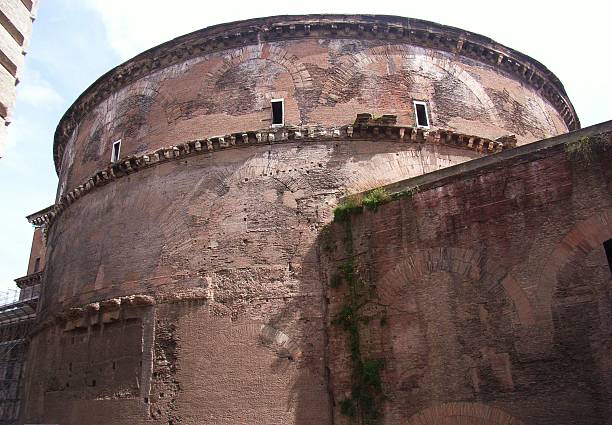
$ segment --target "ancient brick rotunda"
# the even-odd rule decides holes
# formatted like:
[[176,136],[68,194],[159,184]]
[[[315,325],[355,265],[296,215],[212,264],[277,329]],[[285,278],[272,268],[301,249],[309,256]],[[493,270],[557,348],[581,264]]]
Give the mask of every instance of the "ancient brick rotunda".
[[610,122],[582,130],[572,105],[559,79],[539,62],[485,37],[456,28],[408,18],[362,15],[312,15],[261,18],[209,27],[159,45],[114,68],[94,82],[70,107],[56,129],[53,151],[59,182],[55,205],[28,218],[45,232],[46,250],[36,322],[30,332],[21,408],[22,423],[279,425],[410,424],[609,424],[612,387],[611,287],[608,255],[612,256]]

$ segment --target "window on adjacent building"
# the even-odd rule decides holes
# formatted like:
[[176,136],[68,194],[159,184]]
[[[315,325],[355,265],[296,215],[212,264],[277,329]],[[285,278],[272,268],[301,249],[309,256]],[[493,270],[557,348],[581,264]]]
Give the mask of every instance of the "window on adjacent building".
[[113,143],[111,158],[111,162],[117,162],[120,156],[121,140],[121,139]]
[[279,127],[284,125],[284,99],[272,99],[271,103],[272,109],[272,127]]
[[427,106],[426,102],[420,101],[414,101],[415,114],[416,118],[416,123],[417,127],[425,128],[429,128],[430,124],[428,114]]
[[36,258],[35,261],[34,267],[34,271],[35,273],[39,271],[40,263],[40,258]]
[[607,259],[611,274],[612,274],[612,239],[608,240],[603,243],[605,251],[607,258]]

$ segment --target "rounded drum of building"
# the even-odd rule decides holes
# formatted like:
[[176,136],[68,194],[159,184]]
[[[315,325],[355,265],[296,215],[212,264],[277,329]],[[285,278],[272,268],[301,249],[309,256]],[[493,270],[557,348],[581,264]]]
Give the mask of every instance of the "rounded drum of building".
[[505,149],[580,128],[577,117],[560,81],[540,63],[482,36],[459,29],[413,19],[385,16],[313,15],[262,18],[214,26],[178,38],[144,52],[105,74],[80,96],[61,119],[54,137],[54,160],[60,179],[55,207],[37,219],[47,227],[47,256],[39,325],[32,339],[29,362],[40,372],[27,378],[25,420],[40,423],[202,423],[329,424],[336,408],[329,391],[327,295],[321,274],[319,245],[326,245],[321,231],[341,196],[417,176]]

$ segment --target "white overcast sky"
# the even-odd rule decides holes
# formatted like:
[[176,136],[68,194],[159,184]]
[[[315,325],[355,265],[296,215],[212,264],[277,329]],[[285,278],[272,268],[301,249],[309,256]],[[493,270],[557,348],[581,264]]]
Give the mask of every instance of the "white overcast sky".
[[430,20],[482,34],[539,60],[561,79],[577,111],[583,127],[612,119],[612,64],[610,23],[612,8],[610,1],[583,0],[579,2],[506,0],[502,1],[439,1],[305,0],[299,1],[283,0],[220,1],[188,0],[42,0],[18,91],[17,104],[9,130],[9,142],[0,166],[0,290],[14,287],[13,279],[25,275],[33,230],[23,217],[53,203],[57,181],[52,159],[52,140],[55,127],[61,116],[78,95],[104,72],[144,50],[175,37],[214,24],[256,17],[283,14],[339,13],[389,14]]

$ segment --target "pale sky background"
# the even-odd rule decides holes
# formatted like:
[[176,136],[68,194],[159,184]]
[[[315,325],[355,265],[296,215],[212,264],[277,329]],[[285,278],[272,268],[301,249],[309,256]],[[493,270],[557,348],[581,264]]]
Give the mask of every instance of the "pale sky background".
[[235,1],[177,0],[42,0],[17,94],[17,103],[12,124],[8,127],[9,141],[0,164],[0,289],[14,288],[13,280],[26,274],[32,231],[24,216],[53,204],[57,181],[52,158],[53,134],[58,121],[77,96],[106,71],[144,50],[175,37],[214,24],[268,15],[318,13],[357,13],[398,15],[429,20],[482,34],[539,60],[561,79],[577,111],[583,127],[612,119],[612,65],[610,21],[612,10],[611,1],[584,0],[579,2],[541,1],[433,1],[311,0]]

